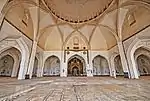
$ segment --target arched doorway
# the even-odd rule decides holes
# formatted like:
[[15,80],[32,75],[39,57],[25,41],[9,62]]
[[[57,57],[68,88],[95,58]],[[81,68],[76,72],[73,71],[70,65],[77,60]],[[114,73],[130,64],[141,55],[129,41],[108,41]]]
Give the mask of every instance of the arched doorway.
[[36,56],[35,58],[34,65],[32,75],[32,77],[37,77],[38,64],[38,60]]
[[150,75],[150,51],[144,48],[140,48],[136,50],[134,54],[136,63],[139,76],[143,76]]
[[119,55],[115,57],[114,61],[116,73],[116,76],[123,76],[124,74],[122,65],[120,55]]
[[83,58],[77,55],[75,55],[71,57],[68,61],[68,69],[67,67],[68,76],[86,76],[86,73],[85,62]]
[[138,71],[140,76],[150,75],[150,58],[149,57],[144,55],[140,55],[140,57],[139,55],[137,59],[136,62],[137,60]]
[[15,48],[11,48],[9,49],[8,49],[4,51],[0,54],[0,76],[17,77],[18,77],[19,72],[20,68],[21,54],[19,50]]
[[110,72],[108,62],[105,58],[99,55],[95,57],[92,62],[93,62],[93,75],[96,76],[103,76],[110,75]]
[[12,71],[13,71],[14,61],[13,57],[9,55],[7,55],[3,57],[0,59],[0,76],[7,76],[11,77]]
[[43,76],[59,76],[60,74],[60,61],[58,57],[55,56],[51,56],[47,58],[44,65]]

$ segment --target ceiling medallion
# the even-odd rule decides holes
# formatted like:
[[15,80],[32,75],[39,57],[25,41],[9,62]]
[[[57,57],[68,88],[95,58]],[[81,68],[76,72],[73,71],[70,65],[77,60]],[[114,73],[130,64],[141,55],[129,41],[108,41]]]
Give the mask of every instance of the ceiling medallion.
[[45,3],[49,9],[51,13],[60,19],[67,22],[74,23],[82,23],[90,21],[97,18],[98,17],[110,6],[113,1],[114,0],[44,0]]

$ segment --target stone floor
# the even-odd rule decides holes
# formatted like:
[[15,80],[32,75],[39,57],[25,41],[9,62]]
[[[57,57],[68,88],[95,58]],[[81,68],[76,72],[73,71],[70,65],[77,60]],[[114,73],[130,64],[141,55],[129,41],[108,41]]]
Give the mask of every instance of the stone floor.
[[92,78],[82,77],[70,77],[66,78],[54,77],[36,78],[31,80],[17,80],[14,78],[9,78],[3,77],[5,78],[0,77],[0,101],[150,101],[150,76],[144,76],[146,77],[142,77],[138,80],[131,80],[120,77],[116,79],[108,77],[96,77]]

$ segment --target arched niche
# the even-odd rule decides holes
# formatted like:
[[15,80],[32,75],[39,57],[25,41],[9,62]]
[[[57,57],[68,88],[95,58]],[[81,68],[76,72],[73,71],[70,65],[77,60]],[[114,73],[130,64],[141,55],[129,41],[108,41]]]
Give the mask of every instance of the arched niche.
[[124,74],[122,65],[121,60],[121,59],[120,55],[117,55],[114,59],[114,63],[116,72],[116,76],[123,76]]
[[2,76],[17,77],[18,77],[19,72],[20,68],[21,55],[20,51],[15,48],[10,48],[4,51],[0,54],[0,75]]
[[138,74],[140,76],[150,75],[150,51],[147,49],[140,47],[142,48],[138,48],[135,52],[134,54],[136,66],[137,66]]
[[59,76],[60,74],[60,61],[58,57],[56,56],[51,56],[47,58],[45,62],[43,72],[43,76]]
[[38,64],[38,60],[36,56],[35,58],[34,65],[32,73],[32,77],[37,77]]
[[[20,56],[20,61],[21,59],[20,63],[20,67],[19,69],[18,78],[19,80],[24,79],[25,79],[25,75],[27,71],[28,66],[29,56],[30,53],[29,48],[23,38],[19,37],[19,38],[18,37],[14,38],[7,38],[1,41],[0,44],[1,48],[0,46],[0,54],[1,54],[11,48],[16,48],[14,49],[18,50],[19,53],[16,54],[21,54],[17,56]],[[11,76],[15,77],[16,72],[13,72],[15,73]],[[17,63],[19,63],[18,61]]]
[[74,55],[68,59],[67,66],[68,64],[67,68],[67,72],[68,76],[86,76],[87,75],[86,70],[86,64],[84,58],[78,55]]
[[77,50],[90,49],[90,46],[89,46],[87,38],[80,32],[78,31],[76,31],[72,33],[66,38],[64,43],[63,46],[64,49]]
[[13,70],[14,60],[12,56],[8,55],[5,56],[0,59],[0,76],[7,76],[11,77],[12,72]]
[[95,59],[92,60],[93,64],[93,75],[96,76],[110,75],[110,72],[108,63],[107,59],[99,55],[93,58]]

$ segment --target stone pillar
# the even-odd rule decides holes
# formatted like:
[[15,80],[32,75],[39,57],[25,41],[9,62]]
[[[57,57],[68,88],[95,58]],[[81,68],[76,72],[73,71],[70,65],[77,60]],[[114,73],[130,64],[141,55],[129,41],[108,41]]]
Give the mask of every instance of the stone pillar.
[[34,66],[35,56],[36,56],[37,42],[35,41],[33,41],[32,48],[29,61],[28,70],[26,75],[26,79],[30,79],[29,78],[31,79],[32,77],[32,73]]
[[27,71],[28,68],[29,56],[28,54],[23,52],[22,54],[20,66],[18,77],[18,81],[19,80],[25,79],[25,75]]
[[116,78],[116,70],[114,60],[114,58],[111,58],[110,60],[111,64],[110,62],[112,73],[112,77]]
[[63,60],[61,64],[60,77],[67,77],[67,63],[65,62],[64,64]]
[[[35,57],[37,48],[37,44],[38,40],[37,36],[39,33],[39,21],[40,17],[39,13],[40,15],[40,10],[39,6],[38,6],[35,7],[30,9],[30,11],[31,17],[34,23],[33,22],[34,35],[32,47],[29,61],[28,68],[26,76],[26,79],[31,79],[32,77],[32,72],[33,70]],[[35,0],[35,2],[39,5],[39,0]]]
[[111,61],[108,59],[107,58],[108,62],[109,70],[111,78],[113,75],[113,70],[111,66]]
[[123,48],[123,43],[122,42],[118,42],[118,47],[121,59],[121,61],[124,73],[124,77],[126,78],[130,78],[130,75],[128,63],[126,56],[124,46]]
[[66,58],[66,54],[65,56],[66,52],[62,51],[61,55],[60,68],[60,77],[67,77],[67,60],[65,60]]
[[43,73],[44,65],[43,54],[40,54],[39,60],[38,63],[37,76],[38,77],[43,77]]
[[93,71],[92,66],[91,66],[88,64],[86,64],[86,67],[87,77],[93,77]]
[[130,78],[135,79],[133,78],[138,79],[139,79],[138,69],[137,66],[134,56],[134,51],[131,51],[131,56],[127,58],[129,58],[129,65],[131,69],[132,73]]
[[86,69],[87,77],[93,77],[93,65],[91,57],[93,57],[91,55],[91,51],[89,50],[87,54],[87,58],[89,58],[84,61],[88,60],[87,61],[86,63],[85,66],[86,64]]

